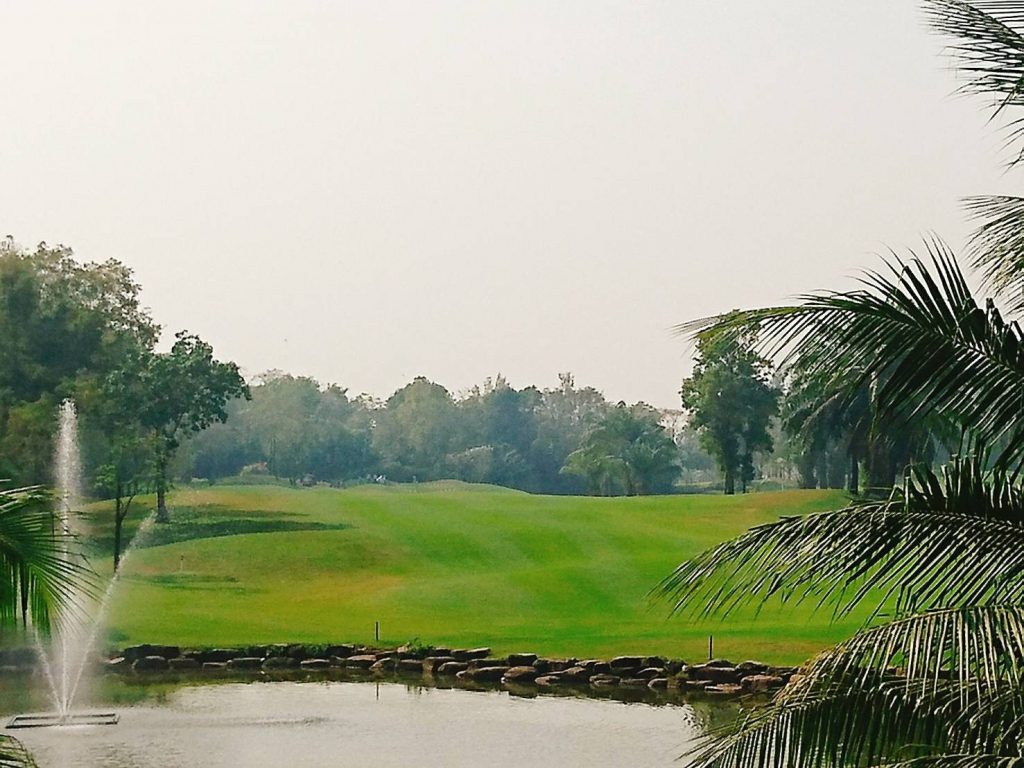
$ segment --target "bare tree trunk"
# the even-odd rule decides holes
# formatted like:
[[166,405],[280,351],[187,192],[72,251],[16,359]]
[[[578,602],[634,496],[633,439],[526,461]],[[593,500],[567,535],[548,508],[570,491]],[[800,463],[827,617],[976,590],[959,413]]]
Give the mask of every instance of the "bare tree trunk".
[[156,518],[157,522],[165,523],[169,522],[169,514],[166,505],[166,488],[165,481],[160,477],[157,482],[157,513]]
[[167,471],[169,460],[165,453],[161,449],[158,461],[156,481],[157,505],[156,521],[160,523],[167,523],[170,521],[168,511],[166,505]]
[[115,508],[115,524],[113,568],[115,575],[119,569],[121,552],[122,528],[124,517],[122,513],[122,489],[119,483],[116,491]]

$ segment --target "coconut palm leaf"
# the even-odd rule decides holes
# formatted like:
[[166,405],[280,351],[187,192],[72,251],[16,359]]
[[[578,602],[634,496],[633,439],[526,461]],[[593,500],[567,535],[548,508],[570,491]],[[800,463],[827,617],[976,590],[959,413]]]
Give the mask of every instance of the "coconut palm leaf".
[[813,597],[820,605],[832,605],[836,615],[844,615],[866,599],[872,599],[876,616],[889,606],[898,613],[935,607],[981,605],[1024,600],[1024,525],[951,513],[908,511],[889,503],[852,506],[839,511],[786,519],[756,528],[679,566],[659,589],[675,601],[674,610],[695,609],[703,615],[726,615],[740,605],[753,601],[762,604],[773,598],[802,601]]
[[[924,6],[927,19],[934,30],[956,40],[948,48],[964,81],[958,91],[965,94],[986,96],[993,100],[993,120],[1009,108],[1024,106],[1024,37],[1019,30],[1024,26],[1024,6],[1017,0],[975,0],[969,3],[962,0],[926,0]],[[1024,123],[1016,119],[1008,125],[1007,145],[1011,146],[1024,137]],[[1024,157],[1018,150],[1010,164],[1019,163]]]
[[54,534],[55,525],[48,496],[38,487],[0,491],[0,626],[15,623],[24,612],[41,631],[47,631],[60,608],[73,608],[73,598],[83,590],[89,591],[94,583],[85,562],[77,558],[74,547]]
[[806,768],[900,764],[945,754],[987,754],[997,756],[1020,755],[1024,706],[1024,693],[1018,685],[986,686],[976,682],[968,694],[958,682],[941,681],[935,686],[887,675],[860,683],[857,678],[837,677],[811,685],[804,679],[787,687],[768,705],[754,710],[735,725],[704,738],[689,754],[695,765],[704,768],[749,768],[753,766],[780,766]]
[[938,240],[927,243],[928,259],[912,256],[905,262],[893,257],[885,272],[869,272],[862,276],[860,289],[803,296],[801,304],[730,313],[681,325],[676,330],[726,344],[757,328],[765,354],[782,357],[782,365],[792,365],[835,391],[852,391],[868,382],[874,387],[878,418],[905,425],[936,417],[951,421],[982,444],[1006,446],[996,458],[1003,467],[1019,467],[1024,461],[1024,334],[1016,322],[1007,322],[991,302],[982,307],[977,303],[951,251]]
[[[1024,106],[1024,7],[1019,0],[985,0],[969,3],[958,0],[928,0],[925,4],[926,17],[936,31],[955,38],[950,50],[964,79],[960,92],[994,98],[992,119],[1000,117],[1010,108]],[[1013,196],[986,196],[967,199],[966,205],[968,216],[980,223],[972,238],[969,254],[973,265],[982,272],[988,288],[1007,299],[1010,311],[1019,312],[1024,308],[1024,258],[1024,199]],[[1024,137],[1024,122],[1019,118],[1008,122],[1007,145],[1019,145]],[[1020,149],[1015,149],[1012,163],[1019,163],[1024,155]]]
[[0,734],[0,768],[35,768],[36,764],[28,752],[21,743],[14,739]]
[[997,112],[1012,106],[1024,106],[1024,36],[1018,31],[1024,23],[1024,5],[1018,0],[926,0],[924,8],[927,21],[934,30],[956,40],[948,48],[964,81],[959,91],[968,94],[994,97]]
[[1024,524],[1024,489],[1020,484],[1019,472],[1008,472],[1000,467],[991,468],[990,451],[982,448],[966,456],[954,456],[944,465],[937,470],[928,465],[915,465],[908,468],[904,484],[894,492],[894,498],[902,503],[905,509],[920,511],[939,511]]
[[852,638],[822,653],[804,667],[801,680],[812,689],[835,678],[852,680],[854,685],[865,686],[896,668],[907,685],[919,686],[926,695],[932,695],[951,680],[958,683],[965,696],[1004,685],[1021,686],[1024,668],[1024,608],[1010,604],[958,609],[943,609],[915,615],[858,633]]
[[854,504],[841,510],[784,519],[757,527],[682,564],[660,585],[660,592],[674,601],[674,612],[690,609],[704,615],[725,614],[744,603],[815,599],[819,605],[830,604],[840,616],[865,600],[873,600],[876,615],[888,607],[900,613],[929,609],[992,605],[1024,599],[1024,494],[1015,483],[1015,475],[985,468],[985,455],[956,459],[937,473],[929,467],[914,467],[903,488],[896,489],[889,501]]
[[966,199],[965,206],[969,217],[978,223],[978,227],[972,235],[968,250],[972,265],[982,274],[987,288],[1004,298],[1007,309],[1015,314],[1024,311],[1024,198],[1009,196],[986,196]]
[[813,688],[798,682],[795,687],[802,689],[799,696],[779,694],[772,703],[754,710],[729,730],[712,734],[687,755],[701,768],[761,768],[767,766],[802,768],[836,768],[843,766],[884,764],[947,751],[951,741],[949,725],[962,714],[961,708],[951,709],[948,703],[960,701],[955,695],[944,702],[939,696],[922,697],[917,690],[895,682],[874,681],[861,687],[852,680],[837,679]]
[[1024,768],[1024,758],[1003,756],[987,754],[949,754],[947,755],[935,755],[899,762],[886,764],[886,768]]

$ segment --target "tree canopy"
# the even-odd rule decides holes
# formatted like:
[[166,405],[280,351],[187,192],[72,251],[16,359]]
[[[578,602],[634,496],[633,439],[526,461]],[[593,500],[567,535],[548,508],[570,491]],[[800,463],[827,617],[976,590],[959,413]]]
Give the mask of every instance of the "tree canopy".
[[692,376],[683,382],[681,394],[683,404],[693,415],[692,424],[698,431],[702,445],[717,461],[724,475],[725,493],[735,493],[737,479],[744,491],[755,476],[754,463],[755,454],[771,452],[773,443],[769,429],[772,418],[778,414],[779,390],[771,384],[771,364],[753,350],[748,339],[732,344],[718,344],[708,337],[698,341],[698,352]]

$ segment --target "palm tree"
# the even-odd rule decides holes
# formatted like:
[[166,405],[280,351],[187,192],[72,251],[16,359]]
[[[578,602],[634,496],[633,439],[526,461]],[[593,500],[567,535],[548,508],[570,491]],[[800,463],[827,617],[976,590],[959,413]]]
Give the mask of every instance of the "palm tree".
[[[49,496],[37,487],[11,490],[0,490],[0,635],[21,623],[23,629],[31,626],[45,634],[59,619],[59,611],[70,608],[74,594],[83,586],[89,584],[89,572],[84,563],[69,555],[67,537],[58,536]],[[27,753],[16,740],[0,735],[0,768],[34,765]]]
[[[722,614],[747,601],[812,600],[840,615],[865,602],[875,605],[874,622],[856,636],[812,660],[770,703],[701,745],[695,756],[700,766],[737,766],[1024,766],[1024,376],[1024,334],[1013,316],[1024,310],[1024,198],[1000,197],[969,199],[968,212],[980,222],[970,248],[971,262],[1008,316],[991,300],[977,301],[952,251],[938,240],[928,241],[922,255],[892,256],[885,270],[866,274],[857,290],[808,295],[795,305],[725,315],[680,328],[721,342],[758,329],[766,353],[815,378],[827,398],[848,396],[866,385],[872,390],[877,417],[892,427],[934,422],[959,433],[962,452],[941,471],[912,465],[889,498],[763,526],[681,565],[662,587],[679,609]],[[952,50],[966,79],[962,91],[993,98],[996,117],[1024,104],[1024,3],[1019,0],[926,0],[926,13],[935,30],[955,37]],[[1008,144],[1024,140],[1024,120],[1009,120]],[[883,611],[895,619],[880,624]],[[1019,150],[1010,163],[1024,161]]]

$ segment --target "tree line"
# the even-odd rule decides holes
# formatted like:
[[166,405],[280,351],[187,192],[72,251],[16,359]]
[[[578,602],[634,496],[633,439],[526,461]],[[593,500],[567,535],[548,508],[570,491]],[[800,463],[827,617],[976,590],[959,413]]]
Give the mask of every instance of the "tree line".
[[384,400],[279,372],[265,373],[247,385],[234,363],[218,361],[210,344],[194,334],[179,330],[169,351],[157,348],[163,331],[140,301],[141,287],[121,262],[79,263],[68,247],[43,244],[24,250],[9,237],[0,242],[0,476],[16,485],[50,484],[58,404],[69,398],[78,403],[85,475],[92,495],[115,499],[118,523],[129,513],[136,494],[155,491],[159,514],[166,514],[165,493],[172,479],[205,478],[211,480],[261,473],[301,483],[339,483],[386,478],[400,483],[452,478],[549,493],[641,494],[670,492],[688,462],[690,474],[705,472],[709,461],[690,445],[684,449],[662,422],[662,413],[646,404],[611,403],[595,388],[577,386],[571,374],[563,374],[555,388],[514,388],[500,375],[456,397],[441,385],[418,377]]
[[500,375],[459,394],[419,376],[385,399],[351,394],[343,387],[273,370],[246,384],[234,363],[217,361],[211,345],[187,331],[178,332],[169,351],[156,351],[162,330],[140,302],[141,288],[121,262],[79,263],[65,246],[20,249],[10,238],[0,242],[0,476],[20,486],[50,483],[57,406],[65,397],[75,399],[80,409],[86,475],[92,495],[114,498],[118,531],[139,492],[156,492],[159,516],[166,517],[165,493],[171,480],[219,480],[264,475],[302,484],[378,481],[419,482],[449,478],[554,494],[637,495],[722,486],[726,493],[745,490],[771,467],[778,478],[808,487],[860,487],[860,465],[867,467],[867,486],[885,487],[906,462],[935,457],[935,429],[886,434],[874,419],[870,385],[843,399],[819,397],[825,383],[799,370],[782,377],[756,351],[756,335],[728,345],[700,344],[694,371],[680,389],[685,417],[673,421],[648,404],[611,403],[597,388],[578,385],[570,373],[560,374],[557,386],[514,388]]
[[368,481],[420,482],[444,479],[493,484],[535,492],[571,494],[631,495],[672,492],[686,457],[662,422],[662,413],[647,404],[611,403],[594,387],[578,387],[571,373],[560,374],[557,388],[514,388],[500,375],[456,396],[440,384],[419,376],[382,401],[365,395],[351,397],[344,388],[276,371],[262,375],[251,385],[251,397],[228,403],[229,418],[190,439],[177,470],[185,477],[215,480],[246,475],[267,475],[301,483],[340,483]]

